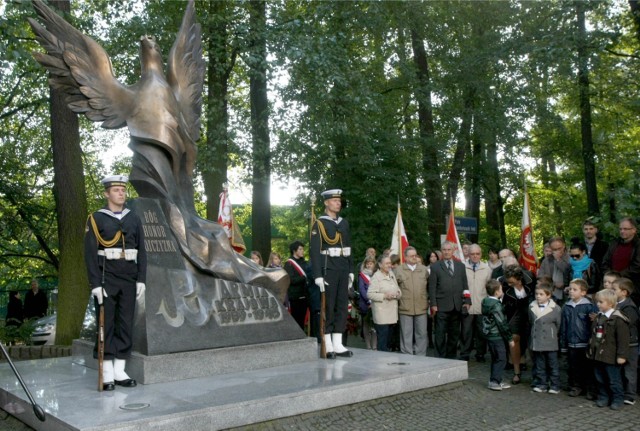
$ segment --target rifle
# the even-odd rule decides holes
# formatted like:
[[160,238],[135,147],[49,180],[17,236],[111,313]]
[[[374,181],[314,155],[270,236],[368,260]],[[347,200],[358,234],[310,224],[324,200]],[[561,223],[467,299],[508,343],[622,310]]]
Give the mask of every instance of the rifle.
[[100,303],[98,310],[99,315],[98,340],[98,391],[101,392],[103,391],[103,374],[104,352],[104,341],[104,304]]
[[319,327],[319,331],[321,343],[321,347],[320,356],[322,359],[326,359],[326,351],[325,336],[324,338],[325,332],[325,320],[326,298],[324,290],[321,294],[321,306]]
[[[323,290],[321,293],[321,305],[319,327],[319,333],[321,345],[320,357],[326,360],[326,346],[324,337],[325,333],[324,329],[325,325],[326,313],[325,314],[326,306],[326,300],[325,293]],[[316,221],[315,212],[314,210],[315,206],[316,198],[313,194],[311,197],[311,214],[309,230],[310,236],[309,243],[311,247],[311,232]],[[326,274],[326,254],[325,256],[325,264],[322,272],[323,278]]]

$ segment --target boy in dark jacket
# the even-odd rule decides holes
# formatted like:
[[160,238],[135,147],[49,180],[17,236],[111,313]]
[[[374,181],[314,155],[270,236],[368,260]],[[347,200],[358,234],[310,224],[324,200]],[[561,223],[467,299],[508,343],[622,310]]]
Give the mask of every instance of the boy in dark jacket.
[[616,293],[611,290],[605,289],[596,293],[596,302],[600,312],[592,323],[592,333],[589,346],[588,357],[594,360],[594,367],[598,390],[598,397],[596,403],[597,407],[605,407],[610,404],[611,410],[620,410],[624,405],[624,392],[621,373],[622,367],[627,360],[629,351],[629,334],[628,319],[618,310],[614,310],[617,303]]
[[508,342],[510,347],[513,347],[514,343],[509,325],[506,319],[500,299],[503,295],[501,283],[494,279],[487,281],[486,288],[488,296],[482,300],[481,307],[483,317],[482,321],[483,333],[487,340],[487,344],[491,357],[491,373],[488,388],[497,391],[510,388],[510,385],[501,382],[507,359],[506,353],[505,342]]
[[586,357],[587,350],[591,333],[591,322],[590,315],[597,313],[598,309],[587,297],[589,287],[586,281],[582,279],[575,279],[570,282],[569,289],[570,300],[562,307],[562,319],[560,335],[560,343],[561,351],[568,353],[569,396],[574,397],[584,394],[592,384],[593,367],[591,363]]
[[622,379],[624,390],[624,403],[630,405],[635,405],[637,382],[638,354],[638,323],[640,315],[638,308],[631,298],[634,288],[633,283],[630,279],[624,278],[620,278],[613,283],[613,290],[616,294],[618,302],[616,308],[628,319],[630,340],[629,347],[629,356],[622,370]]

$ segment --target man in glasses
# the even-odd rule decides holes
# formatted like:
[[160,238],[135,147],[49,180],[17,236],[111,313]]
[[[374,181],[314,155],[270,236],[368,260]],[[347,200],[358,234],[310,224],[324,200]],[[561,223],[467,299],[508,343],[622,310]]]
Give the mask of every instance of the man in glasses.
[[631,297],[637,305],[640,304],[640,240],[637,235],[637,224],[636,220],[630,217],[625,217],[620,220],[619,225],[619,237],[612,241],[602,263],[602,272],[612,271],[616,271],[620,273],[622,277],[632,279],[634,286],[634,292]]

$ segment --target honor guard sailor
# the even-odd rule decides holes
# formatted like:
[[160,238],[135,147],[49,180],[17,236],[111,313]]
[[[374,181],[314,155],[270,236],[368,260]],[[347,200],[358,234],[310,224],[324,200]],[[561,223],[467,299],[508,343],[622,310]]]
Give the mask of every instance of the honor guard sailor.
[[346,349],[342,343],[342,335],[346,328],[348,305],[348,289],[354,279],[354,268],[351,250],[351,242],[348,221],[338,216],[342,206],[341,196],[343,191],[339,189],[333,189],[322,192],[325,208],[325,215],[318,218],[312,227],[310,243],[310,256],[314,280],[320,291],[325,293],[326,299],[324,337],[327,358],[332,359],[337,356],[346,357],[352,356],[352,352]]
[[[131,356],[133,333],[133,327],[136,299],[144,296],[147,263],[142,225],[138,216],[131,210],[125,206],[128,177],[123,175],[107,176],[101,181],[105,188],[104,195],[107,201],[106,206],[90,215],[87,221],[85,237],[85,261],[97,311],[100,303],[104,305],[104,341],[103,390],[114,390],[116,385],[127,387],[133,387],[137,385],[136,381],[130,378],[125,371],[126,360]],[[96,348],[93,357],[98,357]]]

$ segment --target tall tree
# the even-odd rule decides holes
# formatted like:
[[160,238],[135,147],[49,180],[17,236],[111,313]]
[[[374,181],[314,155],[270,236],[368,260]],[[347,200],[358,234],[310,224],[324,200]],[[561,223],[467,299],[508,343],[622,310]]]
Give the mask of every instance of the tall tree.
[[428,61],[423,39],[415,25],[411,30],[411,43],[417,78],[416,87],[414,91],[418,106],[418,127],[422,153],[422,161],[423,177],[430,227],[431,247],[438,247],[440,234],[444,232],[444,221],[442,191],[438,153],[433,116],[431,88],[431,81]]
[[628,0],[635,25],[636,29],[636,36],[639,42],[640,42],[640,5],[638,0]]
[[[71,341],[79,336],[88,296],[88,281],[86,271],[82,270],[78,271],[78,266],[82,267],[84,247],[83,245],[84,229],[87,213],[87,202],[84,179],[84,172],[80,140],[78,116],[67,107],[63,92],[50,88],[51,137],[54,171],[54,192],[58,225],[58,235],[60,255],[59,280],[59,308],[66,311],[57,318],[56,344],[70,345]],[[69,15],[70,9],[70,0],[52,0],[50,4]]]
[[205,27],[205,37],[207,37],[207,46],[208,66],[207,70],[206,127],[206,145],[200,145],[198,165],[202,174],[207,203],[206,210],[208,219],[216,219],[219,203],[219,194],[223,183],[227,181],[227,173],[229,158],[229,110],[228,93],[230,76],[234,66],[238,51],[234,45],[229,33],[229,21],[233,5],[230,1],[208,0],[208,16],[209,23]]
[[584,170],[587,201],[587,210],[590,215],[600,215],[597,190],[595,162],[595,154],[593,142],[589,77],[589,56],[587,48],[588,44],[585,22],[585,1],[576,1],[577,33],[578,75],[581,131],[582,153],[584,166]]
[[251,124],[253,173],[252,180],[252,242],[254,250],[258,251],[266,258],[271,251],[271,231],[270,182],[271,172],[270,161],[269,106],[267,92],[267,82],[266,17],[266,1],[253,1],[248,3],[249,15],[249,46],[246,61],[249,67],[250,88]]

